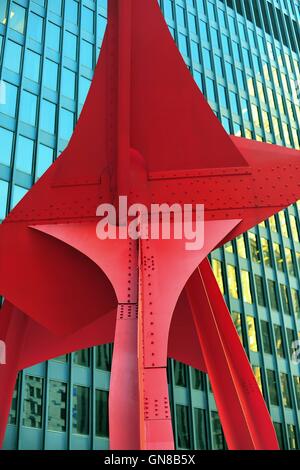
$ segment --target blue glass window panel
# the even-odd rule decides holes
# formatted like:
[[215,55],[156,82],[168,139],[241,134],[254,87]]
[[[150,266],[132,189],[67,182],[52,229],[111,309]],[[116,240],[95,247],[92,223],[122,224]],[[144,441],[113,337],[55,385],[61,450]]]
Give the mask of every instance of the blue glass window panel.
[[100,53],[100,47],[97,47],[96,52],[96,61],[97,63]]
[[200,20],[200,35],[202,40],[207,42],[209,41],[208,37],[207,24],[203,21]]
[[226,71],[227,75],[227,78],[229,82],[234,83],[233,69],[232,65],[228,62],[225,62]]
[[180,33],[179,33],[178,37],[179,47],[180,51],[183,55],[188,56],[188,50],[187,41],[187,37],[184,35]]
[[233,40],[232,44],[233,54],[234,60],[240,62],[241,60],[240,50],[239,45],[235,42]]
[[235,35],[237,33],[236,28],[236,26],[235,21],[233,17],[229,16],[228,19],[229,25],[229,29],[232,35]]
[[259,35],[258,34],[257,38],[259,46],[260,52],[260,53],[264,55],[266,54],[264,41],[262,37]]
[[107,22],[106,18],[102,17],[104,16],[99,15],[98,18],[98,45],[101,47],[104,36],[106,28]]
[[30,50],[26,50],[25,56],[24,69],[24,76],[29,79],[30,79],[35,82],[39,82],[40,72],[40,68],[41,56],[38,54]]
[[75,99],[75,80],[76,76],[75,73],[68,69],[64,68],[63,67],[62,76],[62,87],[61,85],[62,95],[63,95],[71,99]]
[[53,156],[54,152],[53,149],[42,144],[39,145],[39,146],[36,165],[36,169],[35,173],[36,179],[42,176],[43,173],[49,168],[53,161]]
[[16,108],[17,98],[18,88],[15,86],[9,83],[4,81],[5,90],[6,98],[5,104],[0,105],[0,112],[1,112],[8,115],[8,116],[15,117],[16,113]]
[[220,85],[218,85],[218,92],[219,96],[220,104],[222,107],[227,109],[228,107],[228,103],[226,91],[224,86]]
[[215,62],[215,66],[216,72],[217,77],[222,78],[224,77],[223,63],[222,60],[219,56],[215,55],[214,58]]
[[218,10],[219,18],[220,25],[222,28],[226,28],[226,23],[225,14],[222,10]]
[[232,112],[236,114],[239,114],[238,107],[237,97],[236,93],[230,91],[229,93],[231,106]]
[[256,49],[256,45],[255,36],[253,31],[249,29],[248,32],[249,36],[249,40],[251,48]]
[[199,12],[204,14],[205,13],[204,2],[203,0],[197,0],[197,7]]
[[106,10],[107,10],[107,0],[99,0],[99,3],[100,7],[101,7]]
[[91,85],[91,81],[88,79],[82,76],[80,77],[79,86],[79,101],[82,105],[85,102],[87,95]]
[[25,25],[25,9],[19,5],[13,3],[11,7],[10,17],[9,22],[9,27],[18,32],[22,34],[24,33]]
[[9,208],[13,209],[20,201],[25,195],[26,194],[28,190],[25,188],[17,185],[13,185],[12,196],[11,203],[11,207]]
[[60,116],[60,137],[65,140],[69,140],[73,132],[74,124],[74,114],[71,112],[65,109],[61,109]]
[[246,41],[246,37],[245,28],[243,24],[239,22],[238,23],[238,27],[240,34],[241,39],[242,41]]
[[82,12],[82,21],[81,25],[83,30],[86,31],[91,34],[94,34],[94,12],[90,9],[84,6],[83,5]]
[[62,0],[55,0],[54,2],[52,1],[49,2],[49,6],[50,10],[54,12],[59,15],[61,15],[62,7]]
[[212,3],[208,2],[207,4],[208,16],[211,20],[216,21],[216,14],[214,5]]
[[261,74],[261,66],[260,59],[254,54],[252,54],[252,58],[254,66],[254,70],[255,74]]
[[214,48],[220,48],[220,44],[218,32],[216,29],[212,28],[211,27],[210,33],[211,31],[212,44]]
[[28,27],[29,37],[40,43],[42,42],[43,36],[43,28],[44,22],[43,18],[31,12],[28,19]]
[[0,1],[0,23],[5,24],[7,23],[7,0],[4,0]]
[[77,55],[77,36],[67,31],[66,31],[64,35],[63,45],[64,49],[64,55],[70,58],[75,61],[76,61]]
[[175,29],[169,26],[168,27],[168,28],[170,32],[170,33],[175,41]]
[[206,82],[207,96],[209,100],[214,101],[216,100],[215,93],[214,81],[209,78],[206,78]]
[[193,15],[189,13],[188,16],[189,29],[191,33],[196,34],[197,34],[197,26],[196,17]]
[[0,111],[1,113],[2,105],[4,105],[6,101],[6,85],[3,80],[0,80]]
[[227,117],[223,116],[222,117],[222,123],[224,128],[229,135],[231,132],[231,128],[230,121]]
[[236,69],[237,79],[238,81],[238,85],[240,89],[245,90],[245,81],[244,74],[240,69]]
[[201,73],[195,70],[194,69],[193,76],[194,74],[194,79],[200,90],[203,92],[203,82]]
[[89,404],[90,400],[89,397],[90,393],[89,388],[77,385],[73,385],[73,401],[72,416],[73,420],[72,427],[74,434],[89,435]]
[[12,149],[14,133],[10,131],[1,127],[0,128],[0,163],[9,166],[11,162]]
[[210,51],[205,48],[203,48],[203,57],[204,67],[207,69],[212,70],[212,65],[211,60]]
[[8,193],[8,183],[5,181],[0,180],[0,220],[3,220],[6,216],[7,203]]
[[228,37],[223,34],[222,33],[221,37],[224,53],[225,55],[229,55],[230,54],[229,47],[229,42]]
[[21,97],[20,114],[20,118],[22,121],[27,123],[33,126],[36,124],[37,102],[37,96],[32,94],[32,93],[25,91],[23,91]]
[[187,6],[191,8],[193,8],[195,6],[194,1],[195,0],[186,0]]
[[247,49],[243,48],[243,56],[245,64],[245,65],[247,68],[251,68],[250,61],[249,53]]
[[176,11],[177,21],[178,25],[184,28],[186,27],[185,12],[183,8],[178,5],[176,5]]
[[61,28],[53,23],[49,22],[47,28],[47,39],[46,43],[48,47],[58,52],[60,48]]
[[200,62],[199,53],[199,48],[198,44],[193,41],[191,41],[191,52],[192,58],[194,62],[198,63]]
[[271,60],[275,60],[274,53],[274,49],[273,44],[268,41],[267,42],[267,47]]
[[51,134],[54,134],[55,129],[56,115],[56,105],[52,103],[47,100],[43,99],[42,101],[41,110],[40,123],[41,129]]
[[78,23],[78,3],[74,0],[66,0],[65,5],[65,19],[70,22],[76,24]]
[[237,123],[235,122],[233,123],[234,129],[234,135],[237,136],[241,136],[242,134],[241,126]]
[[32,170],[34,144],[33,140],[27,138],[23,136],[19,136],[17,145],[16,160],[15,164],[17,169],[26,173],[31,174]]
[[5,53],[4,66],[8,69],[16,73],[20,73],[20,68],[22,51],[22,47],[18,44],[13,41],[9,40],[8,40],[5,47]]
[[93,45],[90,43],[84,40],[82,40],[81,45],[81,60],[83,65],[91,69],[93,69]]
[[2,49],[3,37],[4,36],[0,35],[0,62],[2,58],[1,56],[2,54]]
[[249,121],[250,120],[249,111],[248,101],[243,98],[241,98],[241,100],[242,114],[244,119]]
[[43,73],[44,77],[44,86],[55,91],[57,90],[58,72],[58,64],[48,59],[46,59],[44,65],[44,69]]
[[174,20],[173,4],[174,3],[170,1],[172,0],[164,0],[164,11],[166,18],[168,18],[172,20]]

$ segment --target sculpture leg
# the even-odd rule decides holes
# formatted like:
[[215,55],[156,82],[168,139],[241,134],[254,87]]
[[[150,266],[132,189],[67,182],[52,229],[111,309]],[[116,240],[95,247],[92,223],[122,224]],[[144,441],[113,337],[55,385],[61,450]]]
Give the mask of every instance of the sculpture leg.
[[24,335],[24,331],[26,327],[26,316],[15,309],[12,305],[5,301],[0,311],[0,322],[1,340],[6,344],[6,363],[0,365],[0,447],[2,446],[4,438],[14,390],[19,369],[18,367],[19,359],[19,355],[21,352]]
[[137,304],[120,304],[118,308],[115,335],[113,358],[110,383],[109,408],[110,448],[114,450],[136,450],[140,448],[139,411],[138,361],[137,356]]
[[203,356],[210,379],[227,443],[231,450],[271,450],[278,449],[278,444],[270,416],[235,328],[208,261],[204,260],[188,282],[186,287],[195,326]]
[[145,367],[143,361],[144,345],[142,326],[150,312],[144,312],[141,303],[138,304],[123,304],[119,305],[117,318],[110,386],[109,405],[110,435],[110,448],[117,450],[138,450],[142,449],[157,450],[163,450],[174,449],[172,425],[169,404],[166,367]]
[[169,401],[166,366],[167,362],[167,348],[170,322],[173,312],[173,296],[171,291],[165,303],[161,302],[161,291],[163,287],[159,280],[159,274],[162,270],[164,262],[159,256],[152,243],[148,240],[140,242],[139,263],[139,311],[138,336],[139,358],[139,371],[141,398],[140,414],[142,443],[142,448],[148,450],[174,450],[174,441]]
[[[116,326],[110,388],[109,408],[110,430],[110,449],[174,449],[172,426],[169,405],[166,369],[166,358],[162,361],[157,362],[160,348],[167,350],[167,336],[164,345],[154,339],[150,326],[153,322],[153,307],[149,301],[149,277],[145,277],[141,253],[134,252],[131,257],[128,267],[127,280],[130,292],[126,302],[119,303]],[[159,291],[155,294],[158,298]]]

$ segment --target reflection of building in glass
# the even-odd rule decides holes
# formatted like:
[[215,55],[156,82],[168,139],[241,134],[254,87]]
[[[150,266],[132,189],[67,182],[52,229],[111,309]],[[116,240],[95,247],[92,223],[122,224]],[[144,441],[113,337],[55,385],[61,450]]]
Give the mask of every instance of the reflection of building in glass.
[[41,428],[43,416],[42,415],[43,389],[43,378],[26,375],[25,378],[25,385],[23,407],[23,426],[26,426],[34,428]]
[[[0,107],[0,220],[14,206],[66,146],[85,101],[102,41],[106,22],[106,0],[33,0],[28,4],[21,0],[0,0],[0,79],[5,84],[6,100]],[[300,1],[269,0],[159,0],[171,32],[196,82],[207,98],[213,110],[229,133],[299,149]],[[300,280],[299,205],[293,205],[212,254],[212,266],[229,308],[240,338],[251,361],[255,375],[271,413],[280,443],[283,448],[300,448],[300,367],[291,361],[292,345],[300,330]],[[31,368],[20,375],[14,395],[5,443],[5,448],[108,449],[107,406],[112,345],[74,353]],[[226,446],[209,382],[205,374],[170,361],[168,371],[171,404],[177,448],[221,449]]]
[[58,381],[50,380],[49,383],[49,396],[48,425],[48,429],[53,431],[57,431],[66,432],[66,417],[67,395],[67,384]]

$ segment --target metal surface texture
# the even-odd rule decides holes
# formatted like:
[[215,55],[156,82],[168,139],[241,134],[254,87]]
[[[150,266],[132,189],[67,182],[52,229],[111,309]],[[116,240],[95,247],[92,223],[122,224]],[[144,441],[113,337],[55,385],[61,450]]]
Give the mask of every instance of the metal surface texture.
[[[300,163],[298,151],[228,136],[194,82],[167,28],[156,0],[108,0],[108,25],[92,85],[74,133],[66,150],[11,212],[0,227],[0,293],[5,299],[0,315],[0,338],[7,344],[7,365],[0,365],[0,440],[3,440],[15,381],[19,370],[61,354],[114,341],[109,409],[110,421],[110,444],[112,449],[174,449],[166,372],[167,357],[171,357],[209,373],[229,449],[277,449],[278,445],[269,414],[206,257],[213,250],[300,198]],[[151,203],[205,204],[204,246],[191,252],[185,249],[185,239],[155,240],[101,240],[96,237],[96,210],[100,203],[117,204],[119,196],[128,196],[129,204],[140,203],[149,208]]]

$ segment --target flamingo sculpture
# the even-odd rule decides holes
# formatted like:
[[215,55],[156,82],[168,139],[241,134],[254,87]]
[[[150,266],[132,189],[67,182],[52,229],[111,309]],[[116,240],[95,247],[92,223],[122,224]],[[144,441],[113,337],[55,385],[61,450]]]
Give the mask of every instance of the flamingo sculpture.
[[[6,341],[7,363],[0,366],[0,440],[3,440],[17,374],[24,368],[65,353],[114,341],[109,401],[110,445],[112,449],[174,449],[166,373],[167,356],[208,373],[228,446],[232,449],[277,449],[278,445],[271,419],[207,258],[210,252],[294,202],[300,197],[300,163],[298,151],[227,135],[194,82],[169,32],[156,0],[108,0],[108,24],[99,60],[86,102],[68,147],[11,212],[0,226],[0,293],[5,299],[0,315],[0,340]],[[205,204],[204,243],[200,250],[185,250],[186,239],[99,239],[96,235],[96,208],[102,203],[117,204],[119,196],[127,196],[130,204],[141,203],[148,207],[153,203]]]

